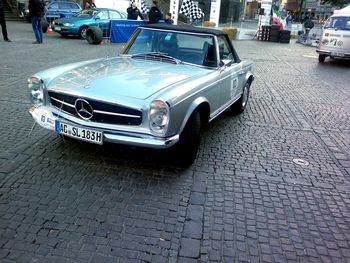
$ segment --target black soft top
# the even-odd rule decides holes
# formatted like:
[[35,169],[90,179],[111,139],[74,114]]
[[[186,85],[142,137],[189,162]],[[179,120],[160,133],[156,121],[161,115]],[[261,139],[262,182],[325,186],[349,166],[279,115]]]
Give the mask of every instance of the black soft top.
[[216,35],[216,36],[223,35],[227,35],[226,33],[220,30],[216,29],[201,27],[197,27],[189,25],[178,25],[160,24],[151,24],[147,25],[143,25],[139,27],[142,28],[147,28],[154,29],[169,30],[183,32],[187,32],[198,33]]

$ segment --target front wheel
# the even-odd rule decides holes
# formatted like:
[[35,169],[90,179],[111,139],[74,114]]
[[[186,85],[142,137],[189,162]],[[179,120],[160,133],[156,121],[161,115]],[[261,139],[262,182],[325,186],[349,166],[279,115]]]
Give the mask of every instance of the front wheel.
[[176,157],[175,163],[181,167],[185,168],[189,166],[193,163],[196,158],[200,143],[200,137],[201,121],[199,111],[195,110],[190,117],[185,127],[180,136],[179,142],[174,146],[175,154],[175,159]]
[[90,27],[89,27],[86,32],[86,39],[89,44],[93,44],[95,45],[100,44],[103,38],[103,34],[102,30],[98,27],[94,26]]
[[322,63],[325,61],[326,57],[327,56],[323,54],[319,54],[318,60],[321,64]]
[[230,107],[234,114],[242,114],[245,109],[248,103],[250,91],[251,81],[248,80],[244,86],[242,94],[240,98]]
[[78,33],[79,37],[85,39],[86,39],[86,32],[88,28],[87,26],[83,26],[79,29]]

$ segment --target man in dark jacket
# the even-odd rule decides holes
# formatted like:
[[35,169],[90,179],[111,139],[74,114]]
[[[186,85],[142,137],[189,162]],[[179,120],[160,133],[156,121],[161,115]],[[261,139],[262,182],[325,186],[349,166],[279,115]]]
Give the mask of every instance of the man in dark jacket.
[[0,23],[2,28],[2,32],[4,41],[8,42],[12,42],[11,41],[8,37],[6,26],[6,22],[5,18],[3,2],[2,1],[4,0],[0,0]]
[[42,29],[41,20],[44,14],[44,3],[40,0],[29,0],[29,13],[31,18],[33,31],[36,38],[36,41],[32,43],[35,44],[39,44],[43,43],[43,34]]
[[137,7],[136,3],[134,1],[131,6],[128,8],[127,9],[127,15],[128,13],[127,19],[136,20],[137,20],[138,16],[142,19],[140,20],[144,20],[144,18],[142,14],[138,8]]
[[157,5],[157,1],[154,0],[152,3],[152,6],[149,12],[149,23],[151,24],[158,23],[161,18],[162,18],[162,14],[160,9],[159,9]]
[[171,18],[171,13],[167,13],[164,18],[164,22],[167,24],[171,24],[171,26],[174,22]]

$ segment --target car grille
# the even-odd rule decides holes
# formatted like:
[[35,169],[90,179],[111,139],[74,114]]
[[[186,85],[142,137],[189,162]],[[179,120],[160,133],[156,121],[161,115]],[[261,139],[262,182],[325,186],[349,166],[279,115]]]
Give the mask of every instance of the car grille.
[[80,118],[76,111],[75,106],[75,101],[78,99],[83,99],[89,103],[93,110],[93,115],[90,121],[101,123],[111,124],[130,125],[140,125],[142,121],[142,111],[114,104],[99,101],[87,98],[84,98],[50,91],[48,93],[50,100],[51,105],[63,112]]
[[62,23],[55,21],[55,25],[59,26],[63,26],[63,23]]

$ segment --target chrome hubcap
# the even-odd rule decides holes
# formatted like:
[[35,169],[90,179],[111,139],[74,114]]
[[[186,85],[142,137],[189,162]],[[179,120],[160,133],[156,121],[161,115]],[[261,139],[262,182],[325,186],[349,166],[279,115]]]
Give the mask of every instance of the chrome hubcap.
[[245,107],[247,103],[249,95],[249,83],[246,83],[244,87],[242,98],[242,106]]
[[86,38],[86,34],[87,28],[86,30],[85,28],[81,30],[81,37],[85,39]]

